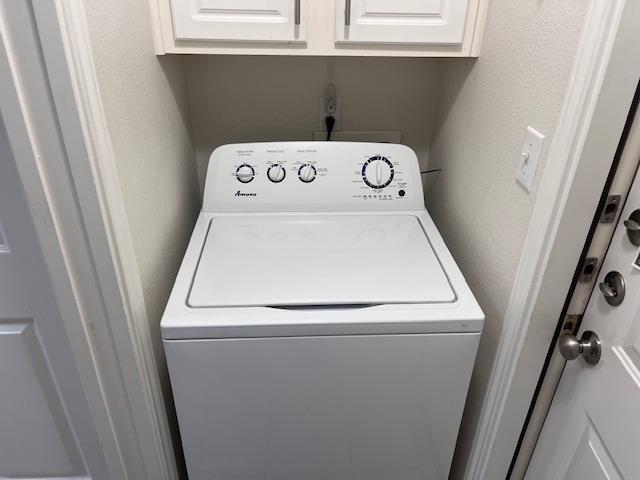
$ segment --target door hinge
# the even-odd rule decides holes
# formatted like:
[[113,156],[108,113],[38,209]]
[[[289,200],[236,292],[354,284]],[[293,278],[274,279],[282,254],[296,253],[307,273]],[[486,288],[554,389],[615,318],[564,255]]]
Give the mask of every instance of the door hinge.
[[609,195],[606,200],[600,218],[600,223],[610,223],[614,221],[621,202],[621,195]]
[[579,283],[587,283],[591,282],[597,270],[598,261],[598,257],[588,257],[583,260],[578,279]]

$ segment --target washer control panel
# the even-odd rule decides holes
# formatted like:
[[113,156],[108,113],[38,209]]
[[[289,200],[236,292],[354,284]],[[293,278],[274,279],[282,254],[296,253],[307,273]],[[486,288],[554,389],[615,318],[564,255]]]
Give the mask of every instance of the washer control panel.
[[419,210],[424,208],[422,185],[417,157],[411,149],[403,145],[392,144],[342,142],[275,142],[263,143],[232,144],[219,147],[211,154],[205,185],[203,210],[214,212],[300,211]]

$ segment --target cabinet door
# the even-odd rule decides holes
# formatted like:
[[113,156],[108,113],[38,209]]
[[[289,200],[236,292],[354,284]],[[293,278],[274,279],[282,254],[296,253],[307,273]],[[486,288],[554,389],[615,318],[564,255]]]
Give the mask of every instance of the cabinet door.
[[433,44],[462,44],[469,0],[336,0],[337,42],[372,43]]
[[278,42],[300,41],[305,39],[301,23],[300,0],[171,0],[175,40],[204,40]]

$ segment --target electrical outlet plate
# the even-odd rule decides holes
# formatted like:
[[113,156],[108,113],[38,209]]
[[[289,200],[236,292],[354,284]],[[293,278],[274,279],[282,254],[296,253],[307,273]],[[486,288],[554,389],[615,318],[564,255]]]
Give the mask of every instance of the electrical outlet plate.
[[[326,96],[321,96],[319,99],[319,113],[318,128],[322,129],[326,129],[325,118],[329,115],[327,107],[327,102],[330,97]],[[341,121],[341,114],[342,100],[340,96],[335,97],[335,101],[336,107],[335,112],[331,115],[335,118],[334,131],[335,131],[340,129]]]
[[[331,137],[332,141],[370,142],[387,143],[401,143],[401,131],[336,131],[334,130]],[[311,138],[315,141],[322,141],[326,140],[326,131],[314,131]]]
[[529,192],[531,192],[533,185],[543,143],[545,136],[533,128],[528,126],[525,131],[525,138],[524,143],[518,163],[518,168],[516,174],[516,180]]

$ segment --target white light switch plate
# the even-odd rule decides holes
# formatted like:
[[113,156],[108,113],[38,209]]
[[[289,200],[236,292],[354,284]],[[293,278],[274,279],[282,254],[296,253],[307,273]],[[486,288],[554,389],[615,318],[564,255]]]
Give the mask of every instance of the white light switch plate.
[[545,136],[533,128],[528,126],[525,131],[525,139],[521,154],[518,163],[518,167],[516,175],[516,180],[529,192],[531,192]]

